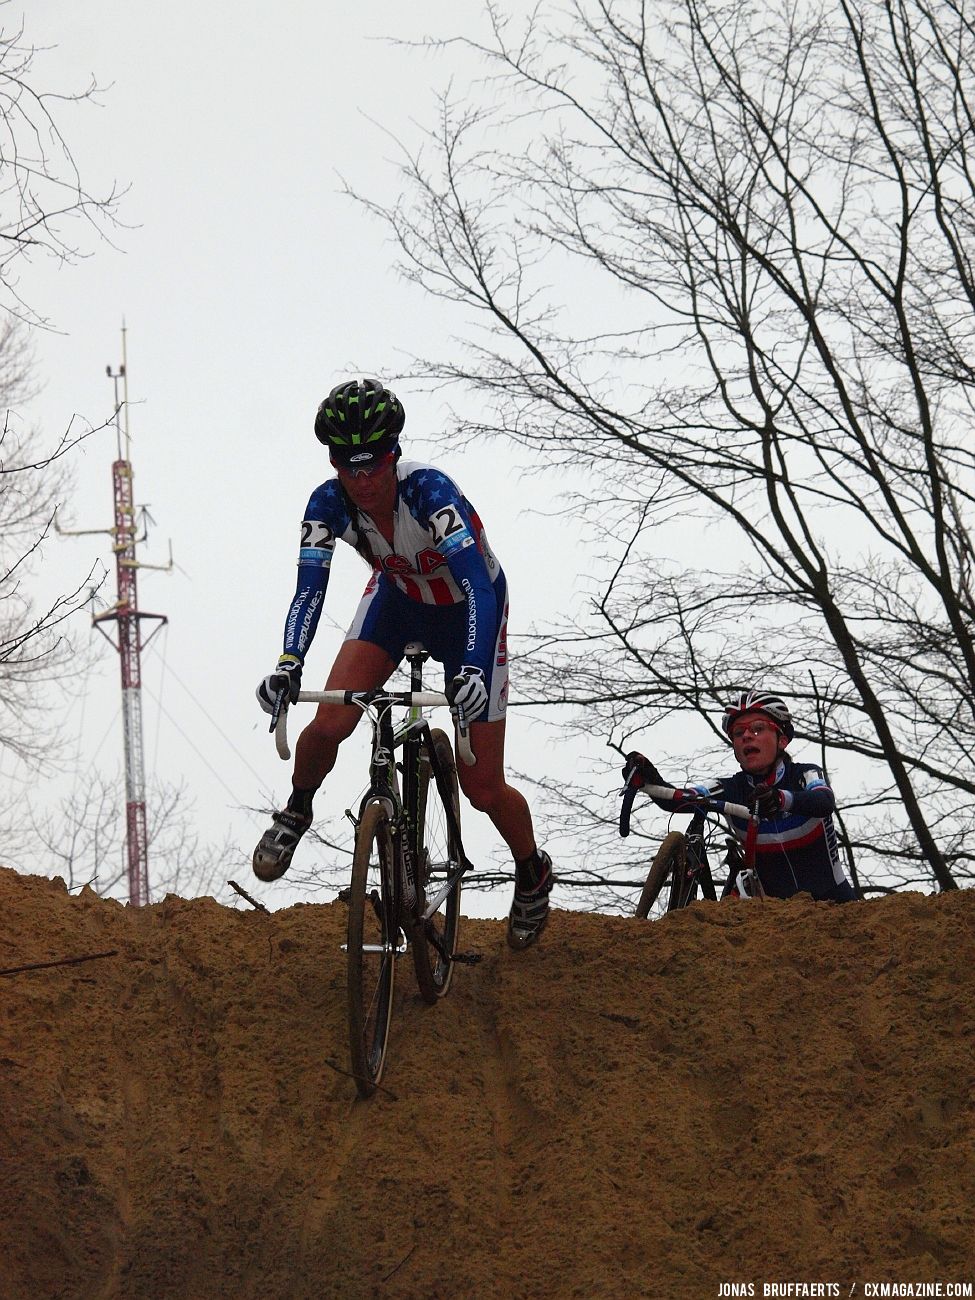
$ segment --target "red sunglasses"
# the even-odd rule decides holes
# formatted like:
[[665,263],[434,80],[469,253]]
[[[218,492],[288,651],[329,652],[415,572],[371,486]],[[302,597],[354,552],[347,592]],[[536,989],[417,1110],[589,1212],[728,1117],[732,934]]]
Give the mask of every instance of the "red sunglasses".
[[768,732],[774,732],[780,735],[780,730],[773,722],[763,719],[758,719],[752,722],[737,723],[732,726],[729,733],[732,741],[737,742],[742,740],[749,735],[758,737]]

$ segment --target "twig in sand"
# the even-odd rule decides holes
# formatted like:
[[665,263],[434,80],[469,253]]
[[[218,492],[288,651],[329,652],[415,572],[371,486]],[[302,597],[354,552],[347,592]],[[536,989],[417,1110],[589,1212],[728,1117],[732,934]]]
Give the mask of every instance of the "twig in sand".
[[238,884],[233,880],[228,880],[227,883],[234,891],[248,902],[255,908],[265,913],[269,913],[269,909],[262,903],[254,898]]
[[387,1282],[393,1275],[412,1255],[416,1249],[416,1244],[415,1242],[407,1253],[382,1280],[383,1283]]
[[6,976],[24,972],[80,963],[111,957],[118,955],[117,950],[110,951],[37,963],[27,964],[11,968],[0,970],[0,976]]

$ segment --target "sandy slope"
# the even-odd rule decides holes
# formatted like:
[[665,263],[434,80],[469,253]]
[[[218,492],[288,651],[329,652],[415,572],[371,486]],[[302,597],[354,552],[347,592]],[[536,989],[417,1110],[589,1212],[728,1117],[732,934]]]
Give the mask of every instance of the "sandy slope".
[[346,1075],[342,904],[297,907],[271,916],[174,898],[138,913],[89,894],[70,898],[59,883],[0,871],[0,967],[117,949],[117,957],[0,978],[0,1296],[5,1300],[382,1297],[579,1296],[718,1297],[720,1282],[834,1281],[846,1296],[857,1281],[971,1279],[975,1273],[975,1092],[975,891],[932,898],[912,894],[842,909],[808,902],[702,904],[658,924],[556,911],[540,950],[517,956],[505,949],[501,922],[466,922],[461,945],[484,954],[481,965],[460,970],[447,1002],[430,1009],[419,1001],[403,965],[386,1090],[361,1103]]

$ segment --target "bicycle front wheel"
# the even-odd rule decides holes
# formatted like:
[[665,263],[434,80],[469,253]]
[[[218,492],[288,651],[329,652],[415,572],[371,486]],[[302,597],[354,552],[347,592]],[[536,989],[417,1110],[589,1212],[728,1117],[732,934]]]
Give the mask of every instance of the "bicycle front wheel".
[[[460,862],[461,848],[454,827],[459,830],[460,818],[456,765],[449,739],[443,731],[434,729],[420,746],[416,790],[414,855],[418,881],[418,918],[412,941],[414,964],[421,994],[427,1002],[433,1003],[446,994],[450,986],[459,931],[461,884],[459,878],[436,911],[423,922],[422,911],[444,886],[449,873],[456,870]],[[447,815],[447,807],[453,811],[453,827]]]
[[647,918],[658,898],[665,884],[670,880],[671,888],[668,903],[668,911],[674,906],[675,896],[675,887],[683,875],[685,862],[685,836],[680,832],[675,831],[667,834],[658,848],[651,865],[636,911],[636,917]]
[[385,1062],[392,1008],[397,940],[399,933],[396,864],[388,812],[381,803],[368,803],[356,832],[349,905],[347,957],[348,1012],[352,1071],[360,1096],[370,1097],[381,1079]]

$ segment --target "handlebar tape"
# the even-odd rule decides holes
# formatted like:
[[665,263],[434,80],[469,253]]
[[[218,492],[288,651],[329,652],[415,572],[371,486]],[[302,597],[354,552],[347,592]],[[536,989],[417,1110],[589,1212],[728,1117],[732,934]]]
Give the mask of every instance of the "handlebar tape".
[[624,838],[628,836],[630,831],[630,815],[635,797],[640,787],[630,781],[625,788],[623,794],[619,817],[619,835]]

